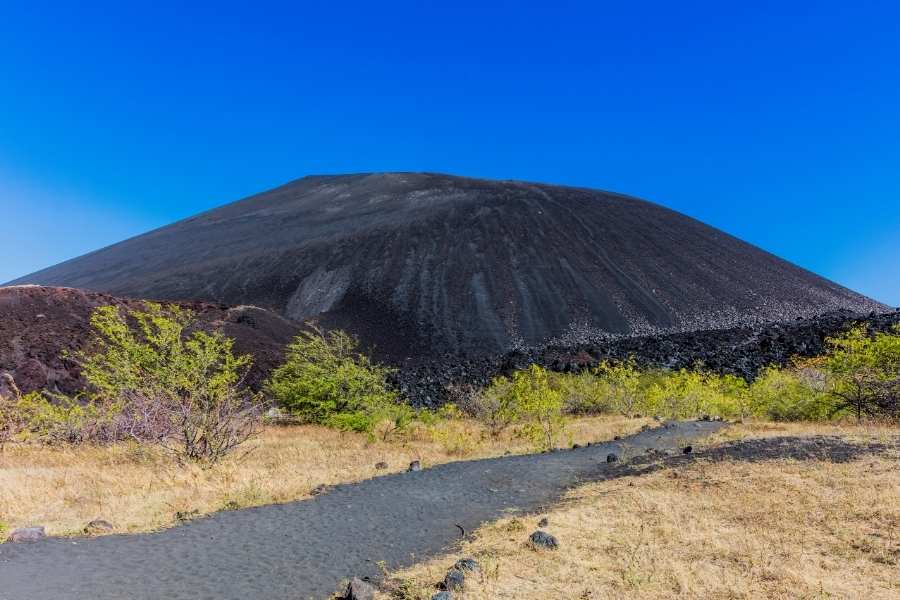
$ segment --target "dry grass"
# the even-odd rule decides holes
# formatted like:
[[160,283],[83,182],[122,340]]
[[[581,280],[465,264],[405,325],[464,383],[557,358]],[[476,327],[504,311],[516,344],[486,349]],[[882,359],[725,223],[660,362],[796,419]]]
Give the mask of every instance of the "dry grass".
[[[483,435],[479,426],[467,421],[446,421],[431,429],[421,427],[412,431],[402,442],[370,442],[365,435],[341,432],[314,426],[268,427],[252,444],[256,448],[246,456],[232,456],[213,468],[203,469],[197,466],[179,466],[170,457],[148,448],[124,444],[110,447],[46,447],[31,445],[10,445],[0,452],[0,528],[42,524],[52,536],[79,533],[87,522],[99,517],[115,523],[117,532],[147,531],[174,524],[178,513],[189,516],[206,514],[223,509],[284,502],[307,497],[315,486],[355,481],[390,472],[404,471],[411,460],[420,460],[427,466],[451,461],[530,451],[527,442],[508,436],[498,440]],[[616,417],[581,418],[572,423],[572,441],[581,443],[608,439],[633,432],[649,421]],[[388,470],[375,470],[376,462],[387,462]]]
[[[895,450],[847,462],[777,460],[757,463],[735,461],[715,462],[696,461],[681,467],[589,485],[573,491],[567,500],[547,515],[551,524],[545,529],[559,538],[561,547],[555,552],[536,552],[524,546],[540,515],[505,519],[482,528],[460,551],[396,574],[392,582],[401,589],[393,596],[407,599],[430,598],[435,585],[458,556],[475,556],[485,568],[456,599],[469,600],[504,599],[695,598],[839,598],[893,599],[900,597],[900,453]],[[899,438],[898,428],[750,424],[735,427],[720,437],[765,437],[775,435],[838,435],[853,440]]]

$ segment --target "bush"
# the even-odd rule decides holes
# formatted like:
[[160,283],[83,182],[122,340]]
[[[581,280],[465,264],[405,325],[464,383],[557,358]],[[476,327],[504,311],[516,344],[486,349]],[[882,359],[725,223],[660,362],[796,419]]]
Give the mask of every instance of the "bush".
[[615,411],[614,392],[611,391],[607,382],[593,372],[586,370],[576,374],[553,374],[555,382],[563,394],[564,412],[575,415],[594,415],[608,413]]
[[[733,416],[739,412],[736,400],[726,395],[723,383],[716,375],[697,370],[680,369],[681,370],[665,374],[660,380],[650,386],[646,393],[643,406],[647,413],[672,418],[681,419],[713,414],[723,416]],[[728,381],[736,388],[733,381]]]
[[358,351],[358,340],[340,330],[325,332],[314,329],[300,333],[288,347],[286,361],[273,374],[266,388],[282,407],[306,422],[322,424],[349,430],[373,432],[380,427],[382,438],[403,429],[416,416],[412,408],[398,402],[397,394],[388,387],[387,378],[391,370],[375,363]]
[[519,414],[513,393],[513,383],[509,378],[502,376],[493,379],[490,385],[480,392],[469,396],[463,410],[482,424],[492,437],[497,438],[509,427],[518,420]]
[[633,417],[641,397],[641,375],[632,356],[625,361],[617,363],[603,361],[595,368],[594,373],[602,383],[602,395],[608,399],[606,405],[628,417]]
[[32,393],[17,399],[12,409],[26,435],[50,443],[110,442],[127,439],[158,444],[172,452],[179,460],[216,461],[253,436],[259,421],[257,397],[242,386],[242,379],[251,362],[248,356],[235,357],[232,351],[232,341],[219,333],[187,332],[195,324],[193,314],[178,307],[147,303],[144,311],[131,311],[127,315],[115,306],[98,307],[92,314],[91,323],[94,333],[86,350],[70,356],[81,368],[87,383],[86,395],[72,398],[60,394]]
[[512,425],[518,426],[518,434],[527,438],[539,449],[551,449],[557,447],[566,431],[567,420],[564,413],[565,395],[561,383],[562,379],[537,365],[532,365],[528,369],[515,372],[511,378],[497,377],[474,401],[473,414],[495,438]]
[[828,391],[835,398],[834,413],[851,412],[859,422],[864,415],[897,418],[900,414],[898,399],[900,395],[900,326],[894,328],[892,334],[882,333],[870,336],[864,326],[858,326],[839,336],[826,339],[829,350],[822,361],[829,378]]
[[83,403],[75,399],[60,395],[52,400],[42,392],[32,392],[17,399],[14,404],[14,409],[21,425],[19,435],[24,438],[34,438],[47,443],[68,443],[72,444],[97,440],[103,437],[103,426],[112,416],[102,414],[98,404],[89,402]]
[[829,419],[834,413],[834,403],[831,397],[815,387],[813,378],[807,369],[782,369],[771,366],[761,372],[749,388],[753,415],[777,421],[820,421]]

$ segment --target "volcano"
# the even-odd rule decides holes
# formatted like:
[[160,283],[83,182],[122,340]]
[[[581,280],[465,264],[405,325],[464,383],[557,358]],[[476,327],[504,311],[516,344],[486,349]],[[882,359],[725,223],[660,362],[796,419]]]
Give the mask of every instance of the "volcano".
[[473,356],[615,336],[718,329],[756,323],[784,322],[840,310],[856,312],[883,311],[886,307],[712,227],[660,205],[616,193],[515,181],[493,181],[423,173],[389,173],[336,176],[311,176],[195,216],[21,278],[13,283],[79,288],[127,297],[259,306],[298,322],[314,320],[326,328],[342,328],[355,334],[378,358],[392,362],[432,360],[449,354]]

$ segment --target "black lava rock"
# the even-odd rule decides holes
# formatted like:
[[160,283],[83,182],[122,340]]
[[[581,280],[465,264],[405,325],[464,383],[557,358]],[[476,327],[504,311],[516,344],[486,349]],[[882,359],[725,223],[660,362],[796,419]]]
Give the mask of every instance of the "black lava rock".
[[460,569],[456,567],[449,569],[442,583],[444,589],[450,591],[459,591],[463,589],[465,585],[465,573]]
[[686,455],[691,454],[693,450],[693,447],[689,445],[682,449],[682,453]]
[[342,599],[343,600],[374,600],[376,590],[372,584],[365,580],[355,577],[350,582]]
[[619,459],[618,455],[614,453],[609,453],[606,458],[606,462],[609,463],[613,463],[618,461]]
[[481,571],[479,563],[475,560],[471,558],[461,558],[454,563],[454,568],[459,570],[463,572],[477,573]]
[[543,531],[539,530],[531,534],[529,538],[529,544],[536,549],[547,549],[552,550],[557,549],[559,545],[557,539],[552,535]]

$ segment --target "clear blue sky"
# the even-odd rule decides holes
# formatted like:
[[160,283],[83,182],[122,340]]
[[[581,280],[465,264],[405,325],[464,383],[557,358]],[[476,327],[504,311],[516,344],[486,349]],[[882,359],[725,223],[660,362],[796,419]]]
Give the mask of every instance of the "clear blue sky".
[[84,3],[3,2],[0,13],[0,282],[306,174],[398,170],[423,170],[590,186],[642,196],[682,211],[892,305],[900,305],[900,2],[753,2],[736,9],[723,2],[482,2],[248,3]]

